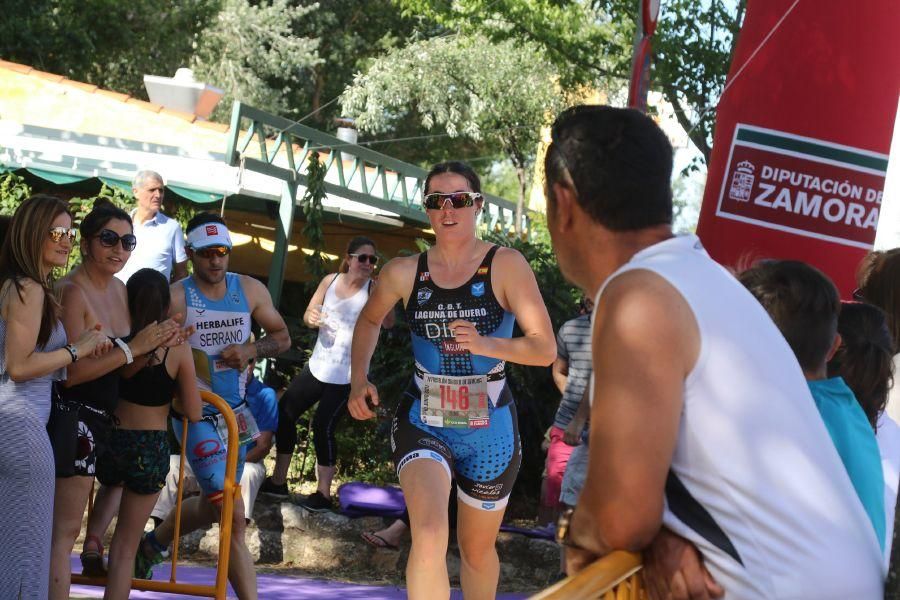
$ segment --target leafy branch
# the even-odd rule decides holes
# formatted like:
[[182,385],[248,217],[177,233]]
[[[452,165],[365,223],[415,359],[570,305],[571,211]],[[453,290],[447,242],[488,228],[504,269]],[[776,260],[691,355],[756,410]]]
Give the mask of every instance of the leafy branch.
[[309,155],[307,170],[307,189],[301,201],[305,222],[302,232],[312,252],[305,257],[308,271],[313,277],[307,284],[311,293],[327,273],[324,251],[325,246],[324,237],[324,213],[322,205],[322,201],[326,195],[325,186],[325,179],[326,171],[324,163],[320,159],[318,153],[313,152]]

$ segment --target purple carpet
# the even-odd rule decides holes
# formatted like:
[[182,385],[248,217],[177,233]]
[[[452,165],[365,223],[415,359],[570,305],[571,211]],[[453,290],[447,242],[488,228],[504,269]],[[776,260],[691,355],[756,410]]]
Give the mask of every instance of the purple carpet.
[[[392,586],[382,586],[360,585],[316,579],[309,579],[269,574],[258,574],[258,587],[259,597],[266,600],[304,600],[308,599],[325,600],[390,600],[407,598],[404,589]],[[213,568],[178,565],[178,579],[180,583],[211,584],[216,576]],[[187,598],[202,598],[197,596],[189,596],[147,591],[133,591],[129,598],[144,600],[183,600]],[[93,598],[103,598],[103,588],[90,586],[73,585],[71,589],[72,595]],[[163,564],[154,569],[154,580],[167,581],[170,573],[169,564]],[[500,594],[496,597],[501,600],[516,600],[526,598],[527,594]],[[73,554],[71,561],[73,572],[80,572],[81,566],[79,558]],[[454,590],[450,597],[454,600],[463,600],[461,590]],[[234,598],[234,594],[229,587],[228,598]]]

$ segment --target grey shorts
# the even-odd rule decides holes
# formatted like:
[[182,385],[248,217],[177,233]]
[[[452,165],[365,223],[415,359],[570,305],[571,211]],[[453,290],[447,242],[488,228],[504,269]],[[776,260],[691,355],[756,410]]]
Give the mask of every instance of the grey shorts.
[[561,484],[560,502],[569,506],[575,506],[584,484],[587,472],[589,452],[589,448],[586,442],[581,442],[572,452],[569,458]]

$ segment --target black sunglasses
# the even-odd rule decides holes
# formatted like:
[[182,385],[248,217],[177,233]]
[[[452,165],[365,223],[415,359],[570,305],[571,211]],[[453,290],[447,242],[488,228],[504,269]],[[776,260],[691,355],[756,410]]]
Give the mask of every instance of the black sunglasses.
[[57,227],[49,228],[49,236],[54,243],[59,243],[64,236],[67,237],[70,243],[74,242],[76,235],[76,230],[73,228]]
[[479,192],[454,192],[452,193],[431,193],[424,196],[423,205],[426,209],[442,209],[446,204],[448,200],[454,209],[459,209],[473,206],[475,201],[484,198]]
[[231,249],[226,246],[214,246],[193,251],[195,254],[205,259],[211,259],[214,257],[222,258],[230,254]]
[[98,238],[102,246],[110,248],[121,242],[123,250],[130,252],[134,250],[137,244],[137,237],[133,234],[126,234],[121,236],[112,230],[104,229],[96,236]]
[[349,256],[356,257],[360,263],[365,263],[367,262],[372,265],[376,265],[379,259],[376,255],[349,253]]

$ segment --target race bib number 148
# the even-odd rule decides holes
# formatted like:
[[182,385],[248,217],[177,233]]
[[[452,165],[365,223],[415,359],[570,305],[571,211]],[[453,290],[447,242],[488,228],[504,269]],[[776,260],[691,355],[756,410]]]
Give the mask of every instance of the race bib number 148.
[[424,423],[436,427],[461,428],[473,428],[488,427],[490,420],[490,416],[487,391],[487,379],[485,375],[463,376],[434,375],[425,373],[423,378],[421,415]]

